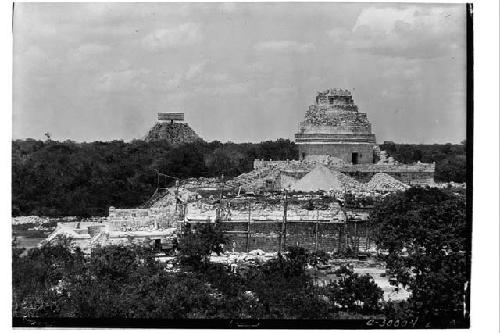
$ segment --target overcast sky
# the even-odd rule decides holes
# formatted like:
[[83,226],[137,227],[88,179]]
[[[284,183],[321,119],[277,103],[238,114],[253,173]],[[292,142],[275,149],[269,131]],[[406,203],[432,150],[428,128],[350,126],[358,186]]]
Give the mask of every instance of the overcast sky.
[[465,139],[466,55],[465,5],[301,3],[172,3],[70,4],[15,3],[14,15],[13,138],[43,138],[48,131],[55,140],[87,141],[142,138],[155,123],[158,112],[184,112],[186,120],[203,139],[239,142],[292,138],[308,106],[313,103],[316,91],[334,87],[351,89],[361,112],[366,112],[379,143],[388,140],[404,143],[457,143]]

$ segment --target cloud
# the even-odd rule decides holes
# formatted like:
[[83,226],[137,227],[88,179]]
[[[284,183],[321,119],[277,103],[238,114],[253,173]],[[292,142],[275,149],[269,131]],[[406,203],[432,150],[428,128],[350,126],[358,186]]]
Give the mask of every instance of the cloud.
[[191,65],[188,69],[185,76],[187,80],[190,80],[200,75],[204,70],[208,62],[207,60]]
[[156,90],[169,91],[179,87],[182,83],[184,79],[184,77],[181,73],[177,73],[173,75],[168,75],[163,73],[158,77],[160,81],[158,84],[154,84],[155,91]]
[[390,33],[398,22],[404,22],[410,24],[414,24],[416,19],[415,15],[415,8],[409,7],[407,8],[367,8],[361,12],[353,28],[354,31],[361,27],[370,27],[368,28],[388,33]]
[[70,52],[70,57],[78,61],[83,61],[89,58],[90,57],[94,57],[98,55],[103,54],[107,52],[112,48],[108,46],[100,44],[88,43],[89,44],[84,44],[73,50],[73,52]]
[[146,47],[152,50],[156,50],[172,48],[192,45],[202,40],[202,37],[199,24],[191,23],[185,23],[176,27],[165,29],[157,29],[144,37],[143,42]]
[[15,76],[25,74],[29,74],[29,77],[35,78],[39,75],[52,75],[61,69],[61,59],[54,55],[35,45],[31,45],[24,49],[15,48],[14,51],[14,60],[13,58]]
[[315,48],[312,43],[301,43],[296,41],[284,40],[271,40],[273,41],[258,42],[254,47],[257,51],[266,52],[266,51],[273,52],[286,52],[303,53],[312,52]]
[[226,73],[215,73],[211,75],[210,80],[215,83],[226,83],[230,81],[230,76]]
[[237,8],[236,3],[232,2],[225,2],[220,5],[220,10],[225,14],[232,14],[236,12]]
[[145,90],[147,87],[146,79],[150,73],[149,71],[143,69],[139,70],[127,69],[129,70],[109,72],[99,77],[96,87],[98,90],[108,92],[132,92]]
[[297,89],[293,87],[273,87],[263,92],[267,95],[286,96],[287,96],[297,91]]
[[208,85],[197,88],[199,92],[209,95],[221,95],[225,96],[230,95],[238,95],[247,94],[253,87],[253,83],[247,81],[243,82],[229,82],[222,84],[212,85]]
[[185,106],[187,100],[194,98],[188,92],[182,91],[173,91],[165,95],[165,103],[168,107],[167,111],[172,112],[183,112],[183,106]]
[[[28,61],[32,61],[36,60],[40,61],[41,59],[42,61],[48,59],[48,56],[46,52],[42,50],[39,46],[33,45],[29,45],[26,49],[22,50],[15,48],[15,52],[17,57],[19,57],[23,58]],[[16,60],[16,57],[13,59]]]
[[411,58],[434,58],[449,55],[461,50],[465,50],[465,21],[464,12],[460,7],[442,6],[423,7],[409,6],[410,7],[388,8],[369,7],[363,10],[358,17],[352,29],[340,28],[332,29],[326,32],[333,42],[340,47],[378,55]]

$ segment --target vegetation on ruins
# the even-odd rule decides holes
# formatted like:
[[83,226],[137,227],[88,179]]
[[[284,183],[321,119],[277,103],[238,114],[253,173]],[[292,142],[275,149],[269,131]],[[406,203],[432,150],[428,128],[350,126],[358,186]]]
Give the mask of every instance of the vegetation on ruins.
[[412,188],[407,191],[393,194],[381,202],[376,204],[370,216],[372,225],[377,231],[377,244],[380,249],[387,251],[386,262],[398,283],[408,287],[412,293],[408,301],[412,313],[431,320],[437,319],[441,321],[452,320],[460,321],[465,319],[465,304],[467,297],[470,245],[470,232],[466,220],[466,199],[463,193],[426,188]]
[[[106,215],[108,206],[127,208],[135,207],[146,201],[153,193],[157,185],[156,170],[169,175],[183,179],[193,177],[212,177],[219,176],[232,177],[252,170],[254,159],[275,160],[298,159],[298,153],[295,144],[288,140],[268,141],[256,144],[248,143],[241,144],[199,141],[183,145],[173,146],[161,141],[154,142],[134,141],[127,143],[122,141],[79,143],[70,141],[60,142],[50,140],[42,141],[29,139],[12,141],[12,215],[34,215],[57,216],[69,215],[86,216]],[[388,144],[380,146],[402,163],[425,162],[436,162],[436,181],[465,182],[465,145],[404,145]],[[173,179],[163,180],[161,186],[173,186]]]

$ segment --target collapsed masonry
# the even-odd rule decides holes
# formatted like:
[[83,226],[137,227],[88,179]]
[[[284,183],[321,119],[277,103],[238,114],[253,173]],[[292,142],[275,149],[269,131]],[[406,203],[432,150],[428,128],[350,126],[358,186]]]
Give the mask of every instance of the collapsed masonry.
[[[434,176],[435,164],[417,163],[411,165],[379,163],[373,164],[361,164],[355,165],[344,163],[326,163],[311,161],[272,161],[254,160],[254,170],[250,173],[238,176],[237,179],[245,184],[254,184],[254,191],[258,188],[272,190],[277,190],[289,188],[307,174],[313,170],[316,165],[323,165],[332,171],[343,175],[344,179],[350,186],[346,184],[346,190],[367,190],[366,184],[377,174],[383,173],[404,184],[412,186],[434,186]],[[253,181],[254,175],[262,175],[262,179]]]
[[[203,187],[186,190],[183,185],[178,188],[171,188],[148,207],[135,209],[118,209],[110,207],[108,217],[98,222],[84,223],[60,223],[48,241],[60,235],[70,237],[84,252],[90,252],[93,247],[115,244],[146,243],[153,244],[165,249],[171,247],[179,229],[184,224],[209,223],[220,222],[230,238],[234,248],[238,251],[249,251],[257,249],[268,251],[277,251],[284,215],[284,204],[287,208],[286,217],[288,225],[288,244],[300,244],[312,249],[317,248],[329,250],[339,246],[338,235],[340,226],[349,221],[353,223],[366,221],[368,213],[341,209],[343,208],[337,198],[323,194],[301,194],[285,197],[279,193],[258,196],[250,195],[239,195],[229,187],[220,192],[220,188],[208,189]],[[309,235],[306,242],[305,231]],[[362,248],[367,243],[360,243]],[[320,246],[318,239],[323,242]]]

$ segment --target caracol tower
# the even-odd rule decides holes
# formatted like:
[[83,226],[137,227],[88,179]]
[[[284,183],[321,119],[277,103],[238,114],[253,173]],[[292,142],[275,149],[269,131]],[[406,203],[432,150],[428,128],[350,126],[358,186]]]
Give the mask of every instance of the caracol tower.
[[330,89],[317,93],[315,104],[310,106],[305,115],[305,120],[299,124],[299,131],[295,136],[295,141],[298,146],[300,160],[319,161],[334,157],[340,159],[349,164],[374,164],[374,148],[376,144],[375,136],[371,131],[371,125],[365,113],[360,113],[354,102],[350,91],[343,89]]

